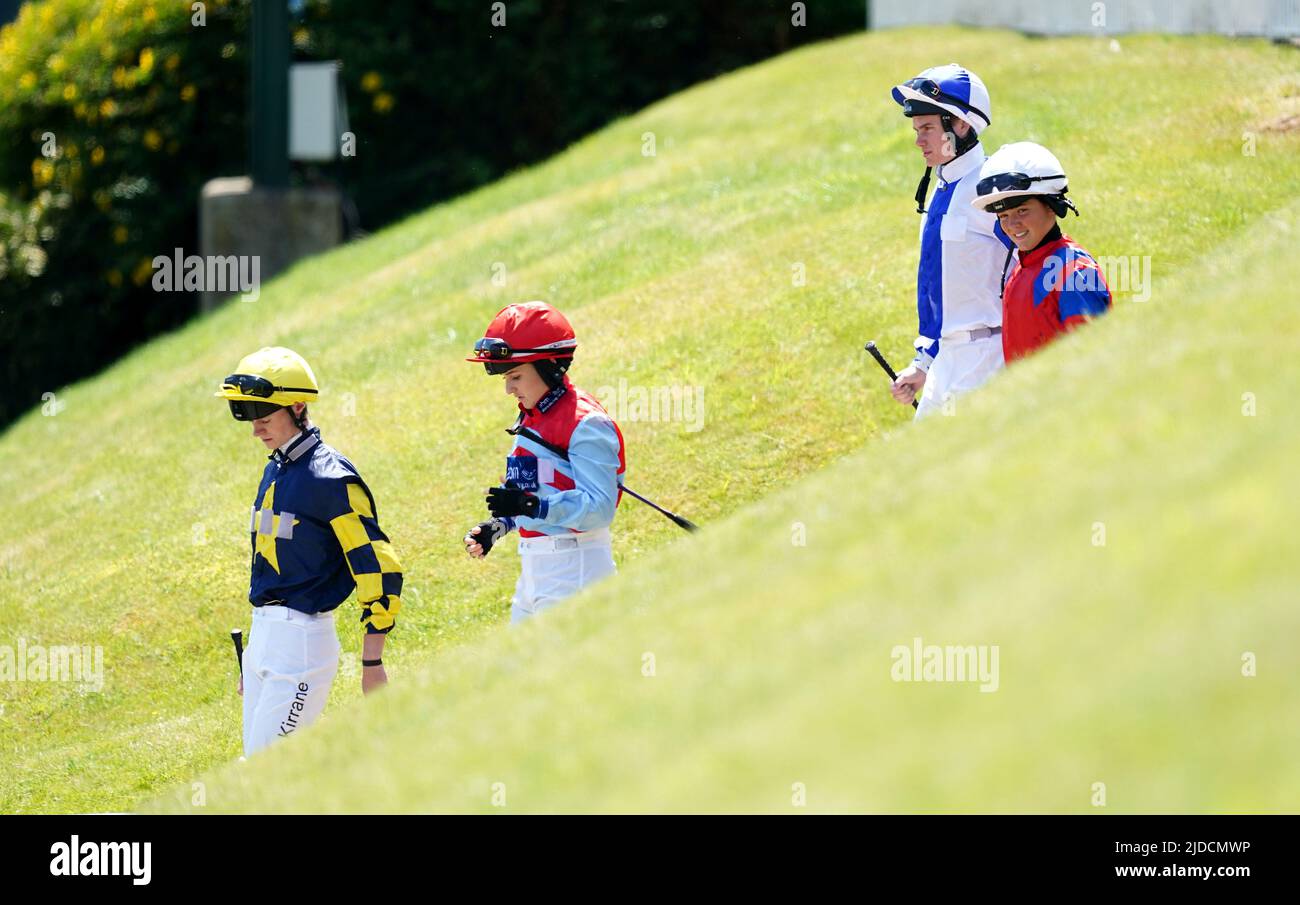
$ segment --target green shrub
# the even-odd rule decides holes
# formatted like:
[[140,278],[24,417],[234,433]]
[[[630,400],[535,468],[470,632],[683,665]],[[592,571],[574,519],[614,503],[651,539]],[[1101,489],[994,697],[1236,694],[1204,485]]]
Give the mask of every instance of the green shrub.
[[194,310],[192,298],[151,292],[151,258],[176,246],[193,247],[197,232],[197,197],[203,182],[214,175],[241,171],[245,157],[242,102],[247,66],[241,39],[247,6],[215,0],[205,4],[203,25],[197,26],[189,3],[157,0],[61,0],[24,5],[17,20],[0,31],[0,246],[0,373],[10,391],[0,398],[0,425],[34,404],[41,394],[98,368],[139,341],[184,321]]
[[[195,250],[200,187],[210,178],[247,172],[248,74],[247,39],[251,0],[207,0],[201,25],[189,0],[44,0],[24,5],[18,19],[0,31],[0,374],[8,391],[0,396],[0,428],[39,401],[41,394],[94,371],[142,340],[183,322],[197,307],[188,295],[153,293],[151,261],[177,247]],[[492,4],[451,0],[306,0],[290,23],[292,47],[298,59],[340,59],[358,151],[329,169],[355,202],[363,225],[372,229],[555,152],[603,124],[696,81],[806,42],[864,26],[862,0],[808,0],[806,28],[791,26],[791,4],[782,0],[590,0],[580,3],[509,0],[505,28],[491,26]],[[297,181],[317,179],[320,173],[301,167]]]

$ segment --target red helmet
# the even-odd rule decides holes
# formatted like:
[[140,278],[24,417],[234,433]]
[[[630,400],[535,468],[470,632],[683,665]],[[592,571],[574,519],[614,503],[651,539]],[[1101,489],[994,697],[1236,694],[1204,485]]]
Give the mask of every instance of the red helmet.
[[490,373],[500,373],[525,362],[533,362],[548,359],[572,359],[577,344],[573,328],[563,314],[543,300],[511,304],[499,311],[489,325],[483,338],[475,343],[475,355],[466,361],[483,363]]

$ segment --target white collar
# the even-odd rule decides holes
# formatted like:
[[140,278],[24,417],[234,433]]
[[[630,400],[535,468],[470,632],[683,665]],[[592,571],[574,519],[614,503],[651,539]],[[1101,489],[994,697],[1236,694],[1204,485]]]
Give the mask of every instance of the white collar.
[[312,426],[300,433],[268,457],[282,463],[296,461],[315,447],[320,441],[319,429]]
[[967,151],[953,160],[941,165],[938,169],[937,174],[942,183],[948,184],[958,181],[966,175],[973,171],[978,171],[986,159],[982,145],[978,142]]

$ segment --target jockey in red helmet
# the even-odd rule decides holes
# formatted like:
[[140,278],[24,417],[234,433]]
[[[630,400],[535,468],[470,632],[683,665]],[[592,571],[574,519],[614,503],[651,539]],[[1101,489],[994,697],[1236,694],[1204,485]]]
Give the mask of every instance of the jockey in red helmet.
[[511,530],[519,529],[522,569],[512,601],[512,624],[552,606],[589,583],[614,572],[609,528],[621,497],[620,480],[626,468],[623,438],[618,427],[595,398],[572,384],[567,375],[577,344],[573,328],[560,312],[545,302],[532,301],[508,305],[495,316],[468,361],[482,363],[487,373],[503,377],[506,393],[517,398],[519,414],[502,484],[485,492],[490,519],[471,529],[463,538],[470,556],[482,557]]

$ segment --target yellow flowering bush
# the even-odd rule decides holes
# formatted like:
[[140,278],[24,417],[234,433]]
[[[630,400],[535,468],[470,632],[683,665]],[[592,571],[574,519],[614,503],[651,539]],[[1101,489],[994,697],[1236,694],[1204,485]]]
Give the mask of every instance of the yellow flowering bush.
[[0,399],[0,427],[58,384],[101,366],[141,339],[180,323],[194,311],[193,301],[154,293],[147,277],[152,257],[197,243],[197,205],[202,182],[213,176],[241,172],[246,165],[246,27],[250,1],[207,2],[201,26],[188,0],[40,0],[23,5],[16,20],[0,29],[0,377],[12,391]]

